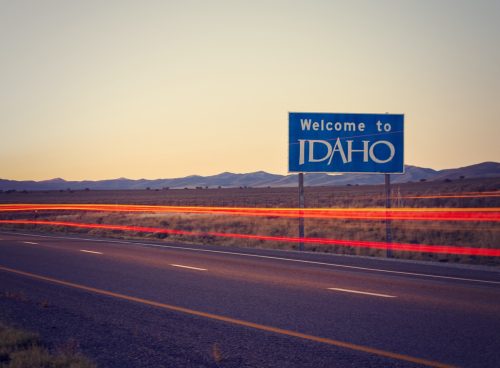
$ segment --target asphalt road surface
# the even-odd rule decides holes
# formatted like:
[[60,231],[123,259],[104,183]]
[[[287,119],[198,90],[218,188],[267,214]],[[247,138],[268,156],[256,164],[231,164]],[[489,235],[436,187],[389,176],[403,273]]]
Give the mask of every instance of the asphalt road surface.
[[425,366],[500,367],[500,272],[496,270],[413,262],[270,250],[225,248],[157,242],[146,243],[112,240],[0,232],[0,320],[39,333],[51,347],[76,346],[100,367],[418,367]]

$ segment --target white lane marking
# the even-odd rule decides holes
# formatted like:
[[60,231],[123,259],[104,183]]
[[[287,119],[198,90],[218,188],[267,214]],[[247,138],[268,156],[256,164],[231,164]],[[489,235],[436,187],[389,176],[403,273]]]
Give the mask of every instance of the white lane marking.
[[96,251],[92,251],[88,250],[80,249],[81,252],[89,253],[94,254],[98,254],[102,255],[104,253]]
[[22,243],[26,244],[37,245],[40,243],[26,241],[22,241]]
[[172,266],[176,267],[189,269],[193,270],[202,271],[207,271],[207,269],[200,268],[189,266],[182,265],[176,264],[169,264]]
[[350,293],[367,295],[374,296],[389,298],[395,298],[396,296],[389,295],[385,294],[381,294],[377,293],[366,292],[355,290],[350,289],[334,288],[328,288],[328,290],[330,290],[344,292]]
[[278,257],[234,252],[211,250],[195,248],[163,245],[148,243],[122,241],[118,240],[104,240],[84,238],[65,237],[42,235],[38,235],[23,233],[13,233],[11,234],[38,237],[86,241],[137,245],[143,245],[151,247],[167,248],[200,252],[216,253],[267,259],[273,259],[285,261],[329,266],[342,268],[363,270],[384,273],[414,276],[461,281],[465,281],[482,283],[500,285],[500,281],[496,281],[446,276],[390,270],[371,268],[330,263]]

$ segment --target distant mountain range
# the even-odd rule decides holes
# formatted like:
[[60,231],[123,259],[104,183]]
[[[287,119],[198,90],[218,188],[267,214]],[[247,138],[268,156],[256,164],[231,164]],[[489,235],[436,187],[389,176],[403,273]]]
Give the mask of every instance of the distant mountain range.
[[[200,176],[194,175],[181,178],[167,179],[156,179],[152,180],[144,179],[135,180],[124,178],[94,181],[69,181],[59,178],[42,181],[17,181],[0,179],[0,190],[4,191],[11,190],[81,190],[88,189],[92,190],[153,189],[171,188],[171,189],[205,187],[211,188],[246,187],[288,187],[297,185],[297,174],[281,175],[273,174],[262,171],[252,173],[238,174],[227,172],[211,176]],[[396,183],[414,182],[418,181],[455,180],[461,178],[477,178],[500,177],[500,162],[485,162],[478,164],[454,169],[436,170],[406,165],[404,174],[391,176],[391,182]],[[369,185],[384,183],[384,176],[375,174],[341,174],[337,175],[321,174],[306,174],[305,179],[305,185],[312,186]]]

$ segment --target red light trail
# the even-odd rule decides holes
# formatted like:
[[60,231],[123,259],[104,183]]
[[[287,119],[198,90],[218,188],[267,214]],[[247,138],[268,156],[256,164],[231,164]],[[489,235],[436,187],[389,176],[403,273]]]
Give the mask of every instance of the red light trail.
[[420,252],[429,253],[500,257],[500,249],[480,248],[440,245],[392,243],[369,241],[342,240],[322,238],[312,238],[308,237],[304,238],[279,236],[274,236],[243,234],[212,232],[199,232],[171,229],[166,229],[137,226],[94,224],[69,222],[51,221],[23,220],[0,220],[0,224],[20,224],[54,226],[93,229],[115,230],[163,234],[191,236],[209,236],[229,238],[271,241],[314,244],[323,244],[350,247],[380,249],[385,250],[390,249],[398,251]]
[[212,207],[132,205],[88,204],[17,204],[13,205],[0,205],[0,212],[27,211],[83,211],[106,212],[142,212],[165,213],[189,213],[273,217],[330,219],[361,220],[387,220],[438,221],[500,222],[500,208],[400,208],[396,209],[374,208],[369,209],[349,208],[342,209],[330,208],[307,208],[303,209],[293,208],[261,208],[239,207]]

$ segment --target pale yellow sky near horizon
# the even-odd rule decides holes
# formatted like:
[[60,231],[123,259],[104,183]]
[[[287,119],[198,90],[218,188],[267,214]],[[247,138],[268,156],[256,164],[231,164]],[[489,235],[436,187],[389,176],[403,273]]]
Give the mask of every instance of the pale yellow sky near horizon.
[[211,175],[225,171],[238,172],[265,171],[282,174],[287,172],[288,111],[375,113],[405,113],[405,164],[439,169],[463,166],[484,161],[500,161],[500,116],[500,1],[271,1],[0,1],[0,179],[39,180],[60,177],[70,180],[118,178],[170,178],[194,174]]

